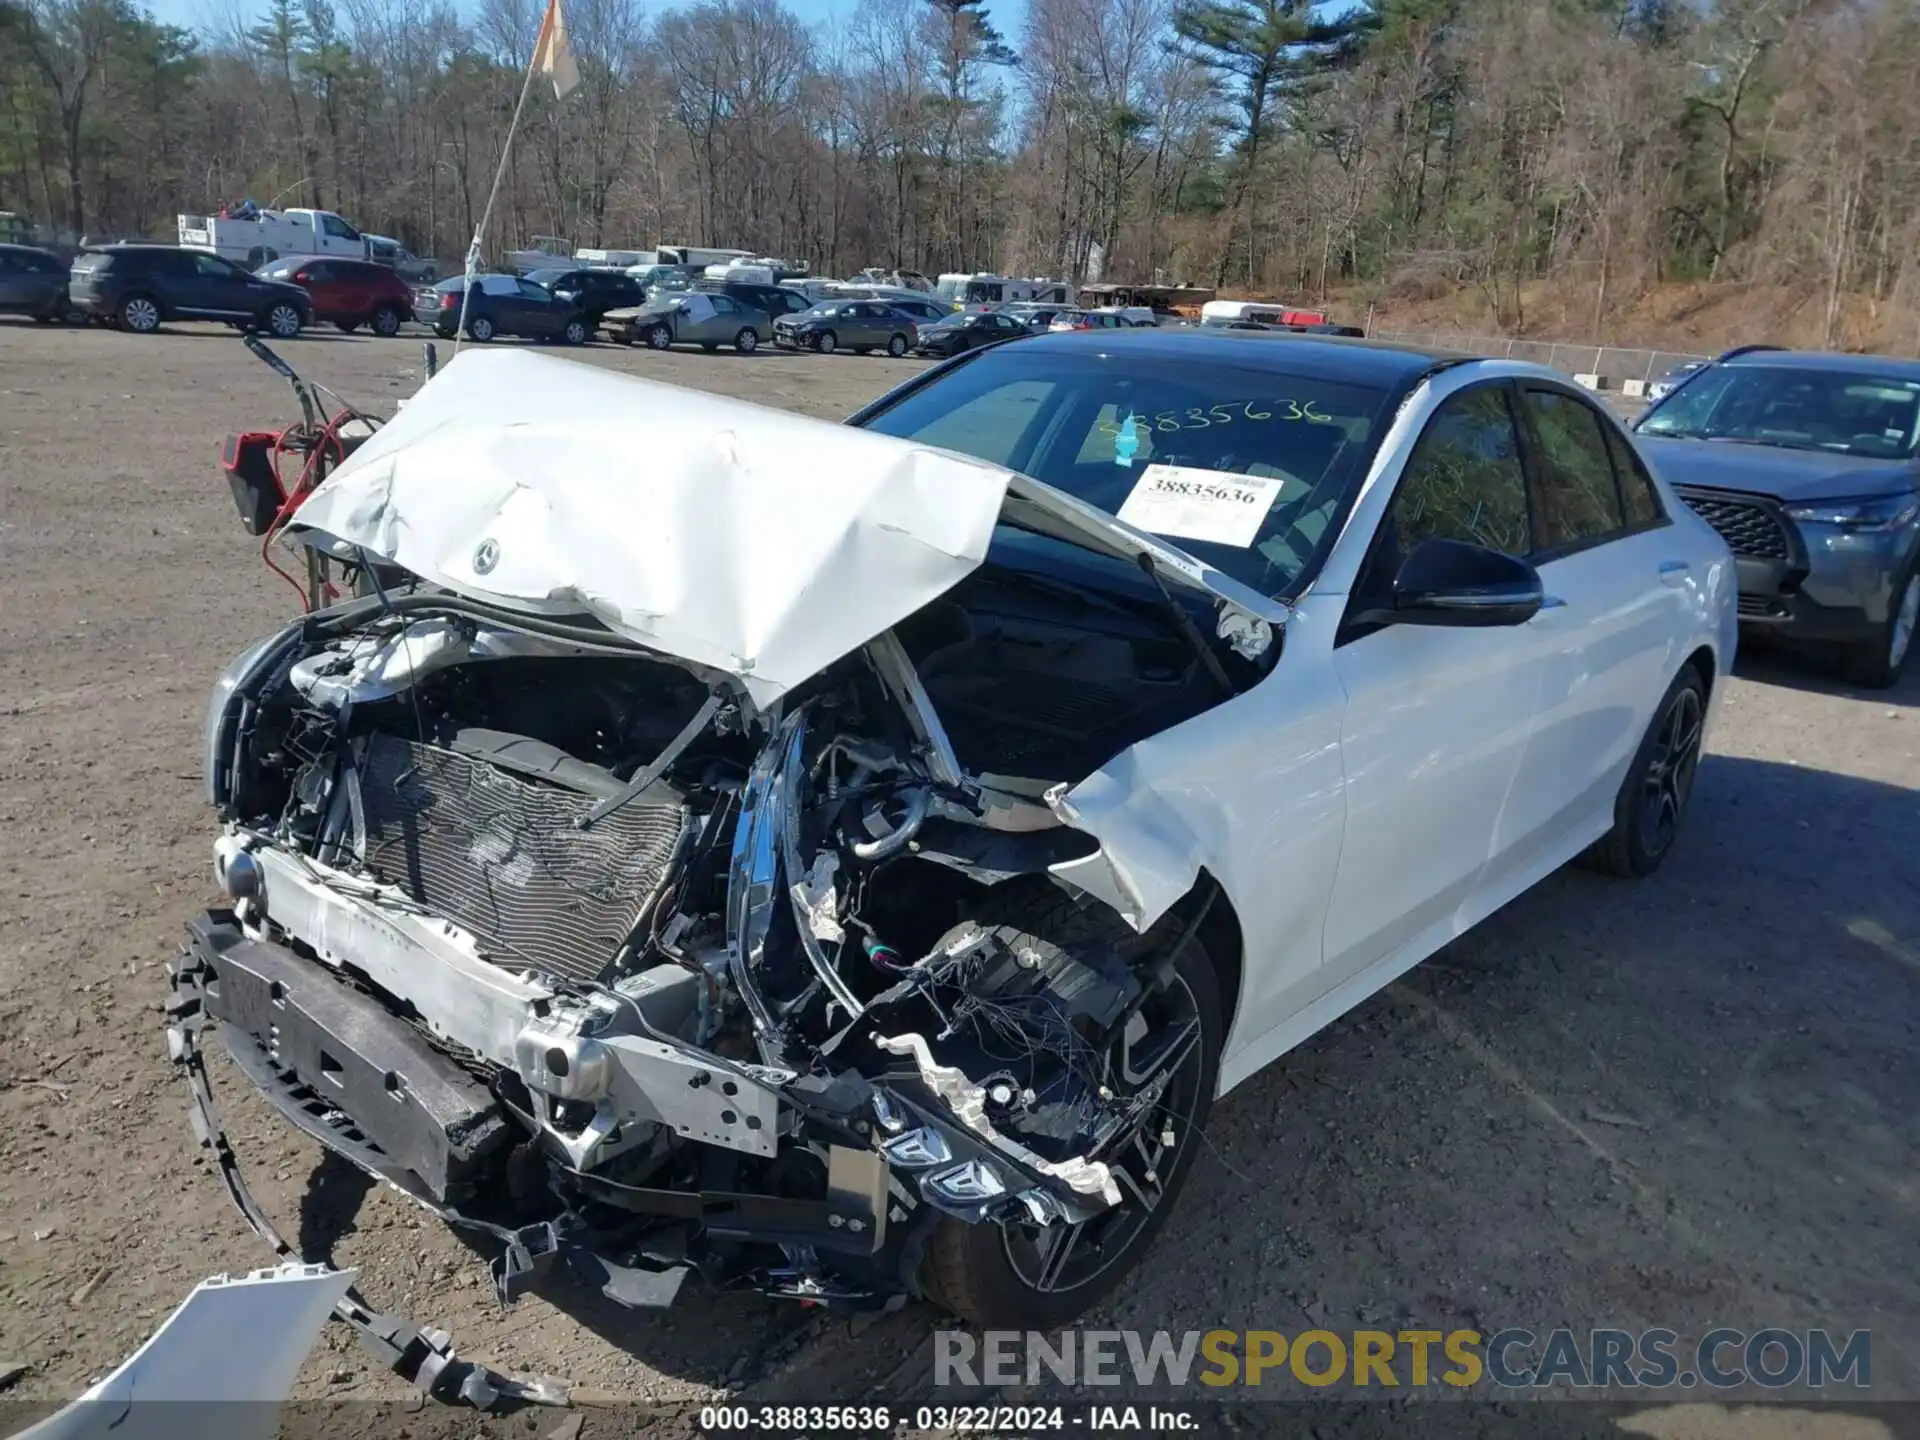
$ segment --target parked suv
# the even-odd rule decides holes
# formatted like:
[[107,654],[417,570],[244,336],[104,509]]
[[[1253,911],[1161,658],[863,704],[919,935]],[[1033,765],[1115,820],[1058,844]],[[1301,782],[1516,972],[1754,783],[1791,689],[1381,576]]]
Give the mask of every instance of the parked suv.
[[312,301],[299,286],[260,276],[210,252],[152,244],[118,244],[86,250],[71,265],[68,292],[74,308],[135,333],[152,333],[168,320],[218,320],[242,327],[258,327],[282,339],[295,337],[312,319]]
[[309,256],[284,258],[270,263],[256,272],[263,278],[297,285],[310,295],[315,320],[334,324],[348,334],[364,323],[378,336],[393,336],[413,315],[413,291],[394,269],[374,262]]
[[844,347],[862,355],[881,347],[894,357],[904,356],[916,338],[916,320],[899,309],[880,301],[829,301],[794,315],[781,316],[774,321],[774,342],[781,347],[811,349],[826,355]]
[[581,268],[551,267],[530,272],[525,278],[545,287],[557,296],[578,306],[594,329],[599,329],[608,311],[643,305],[646,293],[637,279],[621,271]]
[[[577,304],[529,280],[504,273],[477,276],[477,288],[465,308],[466,337],[484,344],[498,335],[562,341],[570,346],[584,344],[591,336],[594,326]],[[418,293],[415,306],[419,318],[443,338],[452,338],[461,321],[464,276],[456,276]]]
[[813,305],[803,293],[782,285],[766,285],[749,282],[725,282],[717,285],[696,285],[693,290],[726,295],[741,305],[763,312],[770,321],[784,315],[802,313]]
[[1885,356],[1797,352],[1767,347],[1742,347],[1694,370],[1643,415],[1635,427],[1641,450],[1687,503],[1726,539],[1735,556],[1739,583],[1738,614],[1744,630],[1835,653],[1853,683],[1875,688],[1892,685],[1908,660],[1920,605],[1920,361]]
[[67,264],[50,251],[27,245],[0,244],[0,313],[26,314],[46,324],[64,317],[68,313]]

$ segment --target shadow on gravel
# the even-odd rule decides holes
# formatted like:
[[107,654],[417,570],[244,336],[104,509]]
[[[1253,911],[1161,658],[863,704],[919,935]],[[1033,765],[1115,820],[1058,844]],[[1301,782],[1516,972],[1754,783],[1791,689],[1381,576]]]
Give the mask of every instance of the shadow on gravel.
[[1735,675],[1755,683],[1891,706],[1920,707],[1920,660],[1910,663],[1898,683],[1884,690],[1871,690],[1847,683],[1836,660],[1821,652],[1799,650],[1778,642],[1755,641],[1743,635],[1735,666]]
[[361,1204],[375,1184],[369,1175],[333,1152],[322,1149],[319,1160],[308,1177],[306,1188],[301,1197],[296,1248],[302,1258],[310,1262],[330,1261],[335,1245],[355,1228]]

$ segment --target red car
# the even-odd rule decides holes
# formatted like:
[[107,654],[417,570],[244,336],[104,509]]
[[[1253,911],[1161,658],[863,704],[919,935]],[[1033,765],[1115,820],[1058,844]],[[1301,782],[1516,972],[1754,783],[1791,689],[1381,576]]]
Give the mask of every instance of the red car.
[[349,334],[364,323],[378,336],[393,336],[413,315],[412,290],[395,270],[377,263],[332,257],[283,257],[264,266],[257,272],[261,277],[293,283],[306,290],[311,297],[314,321],[332,323]]

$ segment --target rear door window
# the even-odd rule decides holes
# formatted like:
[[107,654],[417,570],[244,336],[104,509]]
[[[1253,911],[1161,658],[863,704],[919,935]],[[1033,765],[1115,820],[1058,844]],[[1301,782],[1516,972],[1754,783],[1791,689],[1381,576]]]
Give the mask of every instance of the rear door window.
[[1627,522],[1632,527],[1651,525],[1665,520],[1666,516],[1650,475],[1629,441],[1612,426],[1604,426],[1606,441],[1613,460]]

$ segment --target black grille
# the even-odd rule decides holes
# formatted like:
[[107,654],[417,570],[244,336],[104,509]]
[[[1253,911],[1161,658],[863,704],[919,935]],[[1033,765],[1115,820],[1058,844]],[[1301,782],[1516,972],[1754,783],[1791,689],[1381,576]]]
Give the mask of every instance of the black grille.
[[573,823],[595,801],[576,792],[519,778],[468,756],[378,734],[368,744],[360,775],[367,833],[366,868],[431,911],[473,932],[495,962],[512,968],[529,967],[579,982],[600,978],[622,942],[646,912],[664,884],[686,820],[682,798],[668,785],[658,782],[630,803],[582,832]]
[[1682,499],[1724,538],[1736,557],[1782,560],[1790,558],[1791,546],[1785,525],[1775,509],[1761,502],[1727,495],[1681,490]]

